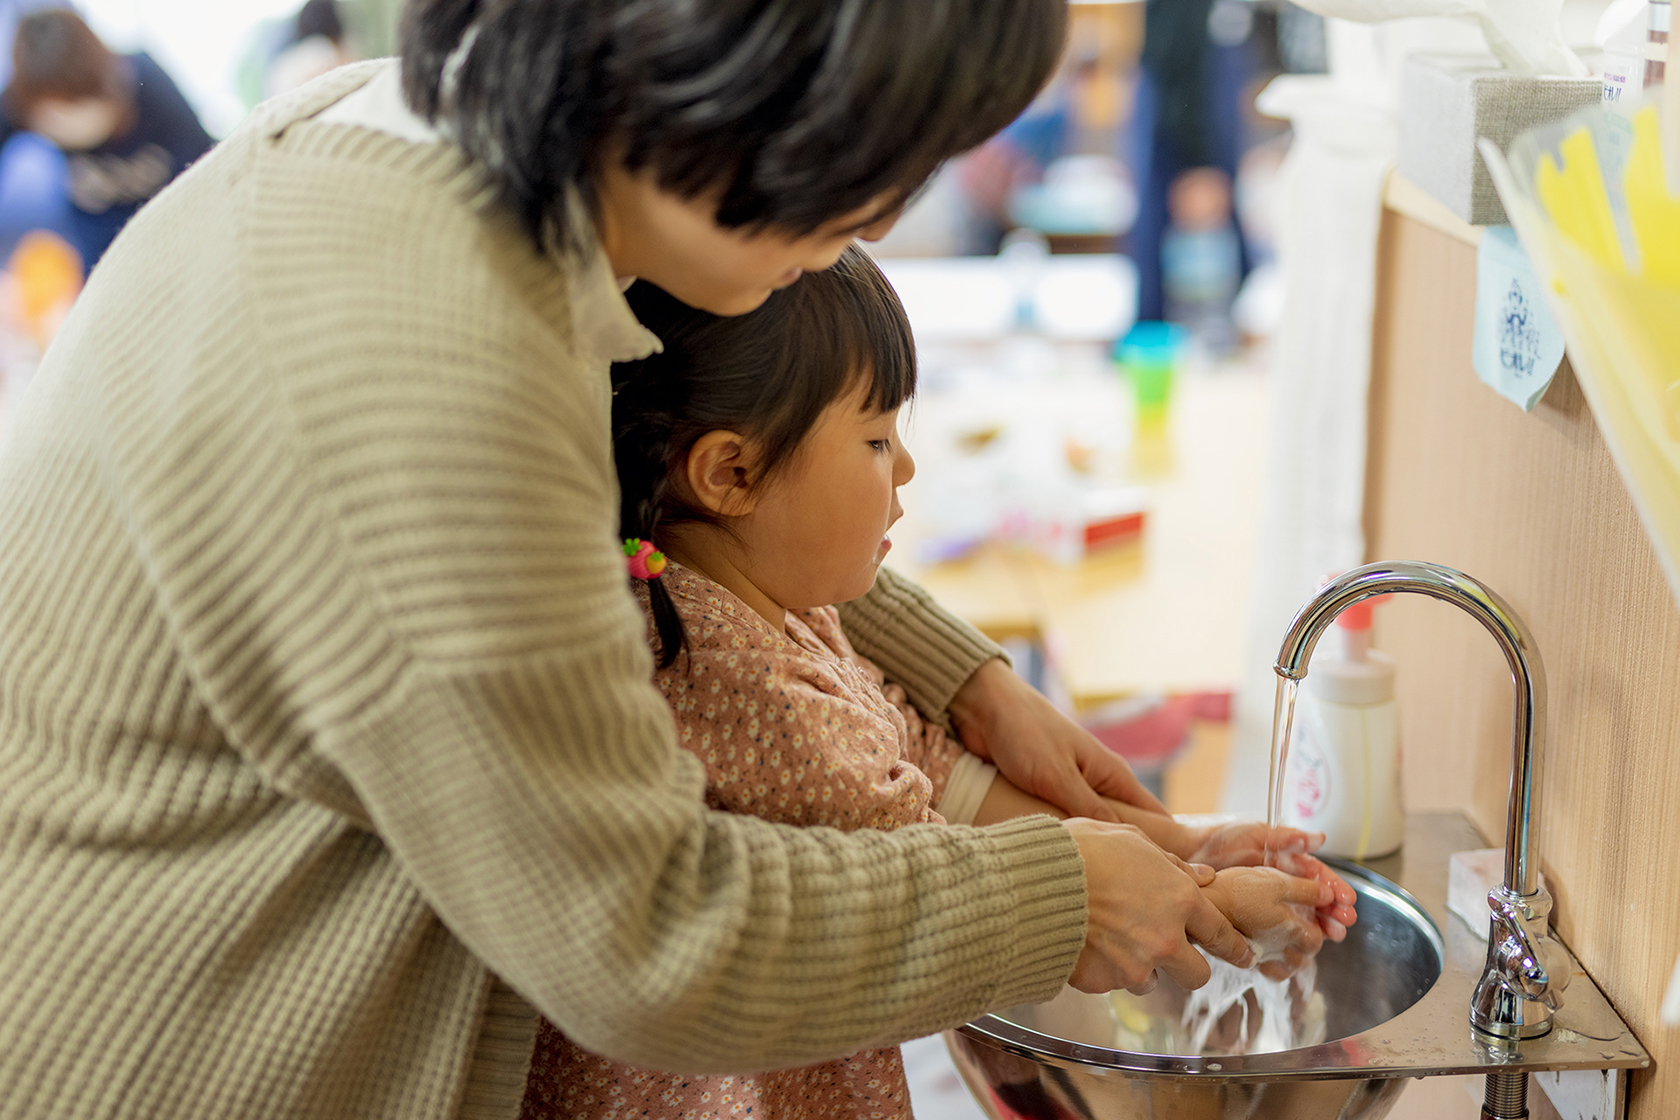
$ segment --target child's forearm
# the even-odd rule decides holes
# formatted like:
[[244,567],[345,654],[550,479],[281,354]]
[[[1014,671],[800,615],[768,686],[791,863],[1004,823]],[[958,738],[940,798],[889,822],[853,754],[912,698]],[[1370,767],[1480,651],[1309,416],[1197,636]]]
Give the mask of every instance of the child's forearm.
[[1055,806],[1021,790],[1000,774],[994,778],[972,822],[977,825],[987,825],[1018,817],[1042,814],[1065,820],[1068,814]]
[[[983,825],[1026,815],[1044,814],[1063,820],[1069,815],[1057,807],[1021,790],[1001,774],[994,779],[972,823]],[[1118,816],[1121,822],[1137,827],[1163,849],[1181,857],[1187,857],[1191,848],[1189,831],[1170,816],[1149,811],[1123,802],[1108,800],[1107,804]]]

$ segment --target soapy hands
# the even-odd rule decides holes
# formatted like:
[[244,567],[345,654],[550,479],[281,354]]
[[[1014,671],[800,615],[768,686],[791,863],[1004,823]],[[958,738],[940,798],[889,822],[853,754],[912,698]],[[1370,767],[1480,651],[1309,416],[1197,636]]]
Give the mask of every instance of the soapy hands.
[[[1218,868],[1263,865],[1268,844],[1268,828],[1261,821],[1239,821],[1199,826],[1175,820],[1181,832],[1172,847],[1177,852],[1181,847],[1189,852],[1184,858],[1208,863]],[[1323,833],[1310,833],[1290,827],[1277,827],[1270,830],[1270,849],[1274,852],[1310,852],[1322,844],[1325,838]]]
[[[1325,938],[1336,943],[1345,939],[1348,927],[1356,921],[1355,892],[1342,878],[1310,853],[1323,844],[1325,835],[1284,827],[1270,829],[1271,864],[1289,874],[1317,881],[1330,888],[1331,895],[1325,904],[1316,906],[1316,919]],[[1260,866],[1265,863],[1268,830],[1263,822],[1236,822],[1199,827],[1173,822],[1178,834],[1157,838],[1164,848],[1191,862],[1207,864],[1217,869]]]
[[1140,784],[1124,761],[1058,710],[1000,660],[992,660],[976,671],[952,699],[948,710],[959,739],[969,751],[996,764],[1001,773],[974,820],[977,825],[1036,812],[1079,819],[1065,821],[1085,860],[1089,914],[1087,941],[1070,982],[1085,992],[1148,988],[1157,967],[1189,990],[1206,983],[1210,970],[1194,945],[1239,967],[1249,967],[1260,952],[1263,973],[1276,979],[1296,971],[1327,939],[1340,942],[1355,919],[1353,889],[1310,854],[1325,837],[1283,827],[1270,831],[1273,868],[1263,868],[1269,833],[1258,821],[1200,827],[1179,822]]
[[1245,920],[1264,921],[1272,915],[1254,899],[1265,896],[1265,889],[1246,889],[1242,881],[1209,895],[1219,875],[1206,865],[1192,865],[1166,852],[1136,828],[1076,817],[1063,823],[1078,847],[1085,866],[1088,914],[1086,941],[1069,982],[1077,989],[1098,994],[1121,988],[1142,992],[1152,987],[1157,968],[1188,990],[1203,986],[1210,978],[1211,968],[1195,946],[1240,968],[1251,967],[1257,957],[1247,937],[1223,917],[1218,904],[1240,897]]
[[1322,948],[1326,935],[1316,918],[1317,913],[1334,904],[1335,891],[1327,881],[1293,875],[1275,867],[1237,867],[1218,871],[1201,894],[1245,936],[1255,953],[1255,967],[1271,980],[1283,980],[1298,970]]
[[[1128,805],[1112,805],[1121,819],[1137,826],[1166,851],[1190,863],[1207,865],[1217,870],[1259,867],[1267,862],[1268,828],[1262,821],[1241,821],[1201,826],[1186,823],[1164,814],[1150,814]],[[1323,844],[1325,835],[1286,827],[1270,829],[1271,866],[1293,876],[1325,886],[1324,903],[1314,903],[1314,918],[1323,939],[1339,942],[1346,938],[1347,928],[1356,921],[1355,892],[1341,877],[1310,853]]]
[[[1193,944],[1241,968],[1256,967],[1273,981],[1291,976],[1329,940],[1342,941],[1355,918],[1353,888],[1308,852],[1325,838],[1291,829],[1273,829],[1273,867],[1258,866],[1265,854],[1266,827],[1256,821],[1197,828],[1165,815],[1116,804],[1117,811],[1138,823],[1127,827],[1080,818],[1064,821],[1085,859],[1089,915],[1086,945],[1069,983],[1083,991],[1100,992],[1124,987],[1140,993],[1152,987],[1154,969],[1159,968],[1188,990],[1208,982],[1209,970]],[[1022,792],[1002,777],[995,780],[974,823],[983,824],[1037,812],[1066,818],[1062,810]]]

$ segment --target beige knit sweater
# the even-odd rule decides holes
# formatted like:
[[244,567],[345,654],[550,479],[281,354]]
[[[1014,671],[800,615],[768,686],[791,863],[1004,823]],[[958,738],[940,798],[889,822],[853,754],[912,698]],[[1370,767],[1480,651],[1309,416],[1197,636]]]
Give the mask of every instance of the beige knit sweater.
[[[1083,939],[1082,864],[1066,832],[1042,817],[991,829],[918,827],[887,834],[797,830],[703,810],[701,766],[675,746],[614,538],[606,363],[651,346],[601,268],[575,275],[532,253],[511,225],[483,211],[455,150],[308,119],[370,73],[338,73],[266,108],[139,215],[101,264],[20,407],[0,463],[0,1117],[209,1118],[514,1116],[539,1008],[590,1049],[642,1064],[711,1072],[799,1064],[921,1033],[1003,1004],[1049,997],[1067,975]],[[890,576],[846,617],[859,646],[936,711],[990,648]]]

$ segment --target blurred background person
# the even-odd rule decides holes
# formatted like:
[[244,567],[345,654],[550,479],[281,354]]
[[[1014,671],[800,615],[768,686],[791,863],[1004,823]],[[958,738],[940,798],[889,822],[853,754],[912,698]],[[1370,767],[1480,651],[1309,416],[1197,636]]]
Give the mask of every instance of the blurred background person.
[[986,256],[998,252],[1005,234],[1014,226],[1010,204],[1023,188],[1042,181],[1045,170],[1068,150],[1073,124],[1075,82],[1090,80],[1097,70],[1097,58],[1086,56],[1073,60],[1037,101],[1009,127],[960,161],[961,183],[973,209],[975,224],[969,250]]
[[[0,258],[7,257],[23,236],[32,230],[51,230],[66,236],[71,220],[64,184],[65,172],[63,154],[44,139],[27,132],[15,132],[0,113]],[[28,13],[45,8],[65,6],[62,0],[0,0],[0,90],[9,82],[12,65],[12,44],[18,20]]]
[[278,51],[268,66],[264,81],[265,96],[272,97],[296,88],[319,76],[345,64],[360,60],[362,55],[344,22],[336,0],[308,0],[298,12],[293,22],[291,40]]
[[1220,168],[1202,166],[1180,173],[1169,185],[1167,196],[1168,228],[1161,239],[1160,266],[1165,318],[1186,326],[1212,357],[1230,353],[1237,343],[1231,314],[1243,272],[1243,245],[1234,221],[1232,182]]
[[73,11],[50,9],[29,13],[18,21],[12,53],[12,73],[0,100],[0,143],[15,130],[28,130],[48,140],[64,153],[69,238],[90,270],[131,216],[214,143],[172,80],[146,52],[122,56],[110,50]]
[[[1147,0],[1141,70],[1133,121],[1133,169],[1140,185],[1138,215],[1127,240],[1137,267],[1139,284],[1138,319],[1157,320],[1167,317],[1162,248],[1173,221],[1170,203],[1174,185],[1185,172],[1207,167],[1222,173],[1226,211],[1218,226],[1238,233],[1229,200],[1229,185],[1236,182],[1239,162],[1248,143],[1244,102],[1253,68],[1251,41],[1254,21],[1252,8],[1239,0]],[[1197,176],[1181,194],[1196,217],[1189,232],[1204,235],[1215,232],[1205,227],[1216,219],[1204,204],[1214,201],[1213,176]],[[1239,277],[1248,271],[1247,251],[1238,235]]]

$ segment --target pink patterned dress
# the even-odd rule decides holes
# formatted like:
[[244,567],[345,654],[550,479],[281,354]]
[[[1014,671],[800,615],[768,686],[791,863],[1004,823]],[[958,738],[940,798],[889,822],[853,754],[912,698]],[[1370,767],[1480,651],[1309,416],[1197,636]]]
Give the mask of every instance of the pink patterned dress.
[[[688,631],[689,653],[654,678],[672,707],[682,745],[705,763],[710,806],[792,825],[887,829],[943,819],[934,810],[962,747],[939,728],[922,720],[897,685],[884,685],[880,671],[853,651],[832,607],[788,614],[785,637],[730,591],[692,570],[671,563],[662,578]],[[707,1120],[748,1116],[758,1120],[908,1120],[912,1113],[898,1048],[871,1049],[814,1066],[741,1076],[685,1076],[628,1066],[581,1050],[546,1020],[540,1024],[521,1120]]]

